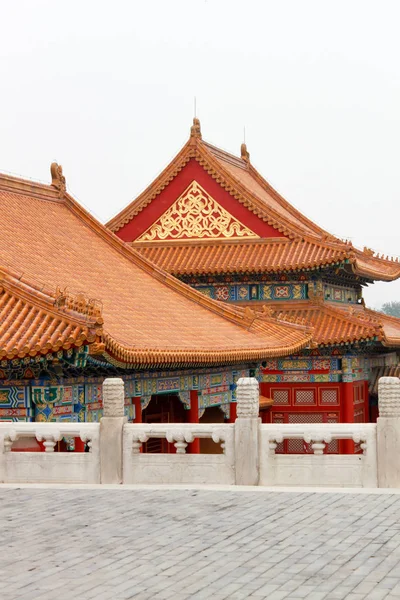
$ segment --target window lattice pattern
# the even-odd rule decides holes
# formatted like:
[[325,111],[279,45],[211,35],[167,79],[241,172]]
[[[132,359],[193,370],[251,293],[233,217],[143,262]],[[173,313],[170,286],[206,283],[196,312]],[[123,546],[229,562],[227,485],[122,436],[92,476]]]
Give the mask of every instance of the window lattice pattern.
[[289,400],[289,390],[273,390],[272,393],[273,400],[275,405],[289,405],[290,401]]
[[313,453],[312,449],[311,444],[307,444],[304,440],[298,439],[289,439],[288,442],[287,449],[288,453],[295,454]]
[[[329,454],[338,454],[339,452],[339,440],[334,440],[328,444],[326,448],[326,452]],[[327,419],[327,423],[336,423],[339,421],[338,417],[328,417]]]
[[296,390],[295,393],[295,404],[298,405],[314,405],[315,403],[315,398],[314,391],[312,390]]
[[321,392],[321,404],[325,405],[338,404],[338,390],[334,389],[322,389]]
[[[288,416],[288,423],[292,424],[299,423],[323,423],[323,417],[322,413],[290,413]],[[307,444],[302,440],[288,440],[287,445],[287,452],[290,453],[302,454],[307,453],[313,453],[312,449],[311,444]]]
[[288,421],[290,424],[301,423],[323,423],[323,413],[289,413],[288,417]]

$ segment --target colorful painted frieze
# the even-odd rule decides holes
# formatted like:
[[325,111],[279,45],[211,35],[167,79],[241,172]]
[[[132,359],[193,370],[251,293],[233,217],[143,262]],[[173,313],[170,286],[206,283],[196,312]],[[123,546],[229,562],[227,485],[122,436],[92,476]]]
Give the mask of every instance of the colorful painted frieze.
[[285,300],[303,300],[307,298],[307,287],[305,283],[263,283],[247,284],[238,284],[220,285],[216,284],[210,285],[200,285],[196,287],[199,291],[211,298],[222,301],[236,302],[256,300],[272,301]]
[[276,374],[270,374],[266,373],[262,375],[261,380],[262,383],[315,383],[338,382],[342,381],[342,375],[340,371],[336,372],[332,372],[324,374],[317,374],[306,372],[296,372]]
[[228,392],[212,394],[199,395],[199,408],[204,409],[208,407],[214,406],[218,406],[224,404],[231,403],[231,393],[229,390]]
[[323,283],[323,292],[325,300],[334,302],[349,303],[357,303],[359,295],[356,289],[350,287],[334,286],[329,284]]
[[273,371],[286,371],[288,370],[293,371],[297,370],[304,371],[334,371],[339,369],[340,367],[339,359],[334,357],[314,357],[310,358],[292,357],[293,358],[275,359],[270,359],[263,363],[262,372]]

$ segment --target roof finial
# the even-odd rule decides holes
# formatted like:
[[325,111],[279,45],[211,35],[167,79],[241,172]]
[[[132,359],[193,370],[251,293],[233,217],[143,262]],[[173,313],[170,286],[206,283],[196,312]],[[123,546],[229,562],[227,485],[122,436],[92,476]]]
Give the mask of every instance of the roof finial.
[[197,117],[193,117],[193,124],[191,128],[190,137],[193,138],[197,138],[202,139],[200,121]]
[[244,141],[241,145],[241,159],[248,163],[250,162],[250,155],[247,149],[246,143]]
[[66,190],[66,180],[63,174],[62,168],[63,167],[56,162],[51,163],[51,169],[52,185],[58,189],[61,197]]

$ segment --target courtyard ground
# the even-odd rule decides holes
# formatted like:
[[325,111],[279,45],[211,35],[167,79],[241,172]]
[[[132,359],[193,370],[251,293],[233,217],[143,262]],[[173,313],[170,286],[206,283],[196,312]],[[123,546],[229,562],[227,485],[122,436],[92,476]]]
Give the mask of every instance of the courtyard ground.
[[386,493],[332,492],[314,493],[302,490],[280,491],[229,489],[110,488],[14,487],[0,486],[0,598],[10,600],[128,600],[245,599],[292,600],[302,598],[313,600],[338,599],[361,600],[400,599],[400,494]]

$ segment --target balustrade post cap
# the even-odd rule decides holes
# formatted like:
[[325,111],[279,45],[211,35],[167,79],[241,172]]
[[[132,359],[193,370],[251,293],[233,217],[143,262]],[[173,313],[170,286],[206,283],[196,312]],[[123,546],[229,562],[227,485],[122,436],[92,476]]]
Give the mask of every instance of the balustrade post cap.
[[103,383],[103,417],[124,417],[124,381],[120,378],[106,378]]
[[237,418],[246,417],[258,417],[259,409],[259,384],[257,379],[253,377],[243,377],[238,380],[236,392],[237,406]]
[[259,384],[258,380],[254,377],[240,377],[237,382],[237,386],[246,386],[257,387],[258,389]]
[[106,378],[103,383],[103,386],[124,386],[124,382],[122,378],[118,378],[114,377],[116,378]]
[[378,399],[379,413],[380,417],[400,417],[400,379],[396,377],[381,377],[378,382]]

